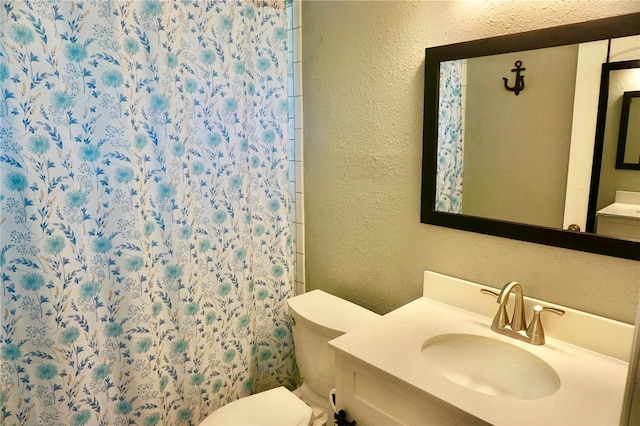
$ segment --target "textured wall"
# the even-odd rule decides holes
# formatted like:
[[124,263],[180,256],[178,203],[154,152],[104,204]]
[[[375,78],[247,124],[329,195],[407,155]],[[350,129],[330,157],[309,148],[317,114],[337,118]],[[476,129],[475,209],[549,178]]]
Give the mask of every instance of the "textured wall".
[[382,313],[397,307],[421,295],[422,271],[428,269],[499,287],[511,279],[521,281],[528,295],[630,322],[634,319],[640,281],[640,263],[636,262],[421,224],[419,219],[422,142],[424,51],[427,47],[640,11],[640,2],[580,1],[423,2],[303,1],[303,74],[305,137],[306,276],[308,289],[321,288]]
[[[563,220],[573,114],[578,46],[574,45],[467,59],[465,134],[462,213],[471,215],[551,227],[561,228]],[[505,89],[502,76],[509,78],[508,84],[514,85],[515,73],[510,72],[517,60],[522,61],[525,89],[517,96]]]

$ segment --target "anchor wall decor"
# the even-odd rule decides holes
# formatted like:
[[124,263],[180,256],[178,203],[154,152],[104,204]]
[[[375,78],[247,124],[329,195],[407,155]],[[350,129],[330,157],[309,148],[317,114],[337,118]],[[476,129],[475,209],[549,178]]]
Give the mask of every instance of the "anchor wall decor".
[[527,69],[521,67],[523,61],[517,60],[514,65],[517,66],[510,71],[516,72],[516,80],[513,87],[508,86],[508,79],[503,77],[504,83],[505,88],[509,91],[513,91],[517,97],[524,88],[525,86],[524,80],[524,76],[520,73]]

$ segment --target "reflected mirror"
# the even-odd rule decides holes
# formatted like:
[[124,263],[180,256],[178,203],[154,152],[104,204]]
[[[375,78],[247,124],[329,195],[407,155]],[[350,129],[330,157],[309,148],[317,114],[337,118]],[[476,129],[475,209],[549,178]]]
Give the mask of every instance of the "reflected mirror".
[[[625,169],[640,170],[640,91],[629,91],[623,93],[622,107],[616,163],[616,168],[621,169]],[[640,79],[637,84],[640,86]]]
[[602,65],[597,124],[596,128],[595,151],[591,181],[586,229],[588,231],[603,235],[640,242],[640,177],[636,170],[617,167],[616,152],[619,145],[620,124],[623,120],[624,102],[624,94],[640,88],[640,60],[610,62]]
[[632,259],[640,259],[640,243],[618,236],[601,236],[587,230],[589,198],[595,162],[603,159],[595,140],[602,63],[640,58],[640,13],[583,23],[427,49],[425,65],[425,101],[422,205],[421,222],[437,225]]

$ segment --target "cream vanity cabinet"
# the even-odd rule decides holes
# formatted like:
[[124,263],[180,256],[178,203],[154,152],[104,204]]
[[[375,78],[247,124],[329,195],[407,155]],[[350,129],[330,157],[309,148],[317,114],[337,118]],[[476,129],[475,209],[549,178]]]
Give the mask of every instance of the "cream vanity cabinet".
[[[357,422],[357,426],[378,425],[564,425],[619,425],[634,326],[524,296],[522,304],[530,322],[536,304],[565,312],[563,316],[546,314],[543,319],[546,342],[538,346],[494,332],[490,327],[499,304],[482,293],[500,290],[432,272],[425,271],[423,296],[328,343],[335,355],[336,409],[347,412],[347,420]],[[514,302],[507,307],[510,316]],[[480,341],[487,345],[478,350]]]
[[336,354],[336,408],[345,410],[350,421],[356,420],[358,426],[381,425],[465,425],[472,426],[489,424],[433,397],[393,379],[384,373],[350,360],[348,357]]
[[616,191],[615,202],[600,210],[596,214],[597,225],[596,230],[598,234],[640,242],[640,192],[622,191]]

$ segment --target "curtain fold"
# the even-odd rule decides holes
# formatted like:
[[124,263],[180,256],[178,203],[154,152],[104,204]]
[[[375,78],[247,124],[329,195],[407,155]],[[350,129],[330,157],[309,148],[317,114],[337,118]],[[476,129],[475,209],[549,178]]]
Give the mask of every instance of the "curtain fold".
[[197,424],[206,414],[239,397],[282,384],[292,388],[298,382],[286,304],[293,291],[293,256],[287,157],[286,12],[280,3],[232,1],[95,1],[3,1],[0,13],[0,264],[2,271],[0,350],[0,423],[56,425]]

